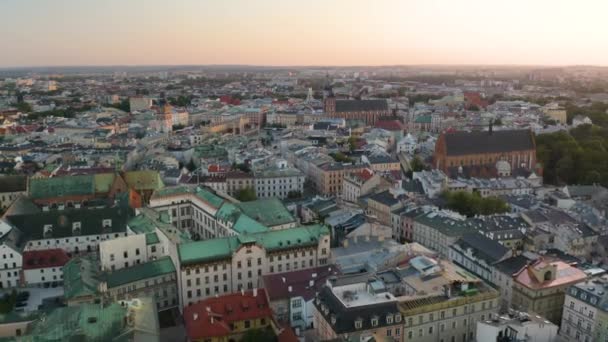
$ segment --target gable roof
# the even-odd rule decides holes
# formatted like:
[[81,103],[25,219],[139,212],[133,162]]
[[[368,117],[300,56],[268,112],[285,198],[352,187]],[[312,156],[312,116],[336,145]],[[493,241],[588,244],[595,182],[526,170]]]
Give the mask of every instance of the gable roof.
[[232,254],[243,244],[248,243],[256,243],[263,247],[268,251],[272,251],[317,245],[319,239],[326,235],[330,235],[327,227],[319,225],[312,225],[280,230],[273,230],[265,232],[250,234],[246,234],[222,238],[185,243],[178,246],[178,254],[182,265],[195,264],[217,260],[231,258]]
[[23,270],[44,268],[53,267],[61,267],[65,265],[69,260],[67,253],[62,249],[50,249],[46,250],[35,250],[27,251],[23,253]]
[[169,256],[165,256],[158,259],[114,271],[107,275],[107,282],[108,288],[112,288],[139,281],[164,275],[175,273],[175,267]]
[[487,131],[459,132],[444,133],[447,156],[453,156],[473,154],[496,153],[502,153],[514,151],[519,151],[534,150],[536,145],[534,135],[530,130],[501,130],[495,131],[491,134]]
[[270,198],[266,199],[260,199],[252,201],[235,204],[244,214],[266,226],[271,227],[295,222],[295,220],[291,214],[284,205],[278,198]]
[[4,176],[0,176],[0,193],[11,192],[22,192],[26,191],[27,187],[27,176],[21,175],[6,175]]
[[[122,233],[126,231],[126,226],[127,220],[131,212],[119,207],[111,207],[109,208],[102,208],[74,209],[45,211],[31,214],[15,215],[7,217],[8,221],[20,230],[31,240],[37,240],[45,238],[44,231],[45,225],[52,225],[52,232],[48,238],[60,238],[76,236],[96,235],[104,233]],[[80,233],[73,232],[73,223],[80,222]],[[102,222],[109,219],[112,222],[106,227]]]
[[388,104],[386,100],[336,100],[335,107],[335,112],[346,112],[369,111],[388,111]]
[[272,311],[269,306],[266,297],[265,289],[258,289],[256,294],[252,291],[225,295],[216,298],[212,297],[198,302],[184,308],[184,322],[186,327],[186,331],[190,340],[197,340],[205,338],[216,337],[232,334],[231,323],[246,320],[251,320],[263,318],[270,320],[272,317]]
[[71,176],[47,178],[38,178],[30,179],[29,186],[29,197],[33,199],[39,199],[70,196],[87,195],[91,195],[95,194],[95,186],[94,177],[91,175],[83,175],[79,176]]
[[509,249],[505,247],[496,241],[492,240],[477,232],[465,233],[455,244],[458,245],[464,250],[471,248],[474,256],[483,260],[490,264],[492,264],[500,260],[508,253]]

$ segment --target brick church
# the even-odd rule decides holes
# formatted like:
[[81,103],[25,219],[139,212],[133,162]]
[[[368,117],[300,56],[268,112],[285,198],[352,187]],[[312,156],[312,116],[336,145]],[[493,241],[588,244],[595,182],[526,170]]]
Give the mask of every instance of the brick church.
[[363,122],[367,125],[373,126],[381,117],[389,117],[391,114],[386,100],[378,99],[363,100],[359,99],[337,99],[334,95],[333,90],[328,77],[327,77],[323,92],[324,100],[324,111],[329,117],[338,118],[342,118],[346,120],[359,121]]
[[493,131],[491,123],[487,131],[459,132],[445,132],[441,134],[436,143],[434,157],[434,166],[453,178],[460,177],[471,177],[488,178],[512,176],[527,176],[533,172],[540,173],[536,161],[536,146],[534,133],[530,130],[507,130]]

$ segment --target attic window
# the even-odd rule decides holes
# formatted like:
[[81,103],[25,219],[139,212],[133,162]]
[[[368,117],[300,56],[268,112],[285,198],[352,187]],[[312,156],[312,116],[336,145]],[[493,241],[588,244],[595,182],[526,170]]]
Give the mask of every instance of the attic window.
[[387,324],[392,324],[393,322],[393,316],[392,314],[388,314],[386,317],[386,320]]
[[110,219],[104,219],[102,222],[102,224],[104,228],[111,227],[112,225],[112,220]]
[[378,325],[378,317],[373,317],[371,320],[371,324],[374,328],[375,327]]
[[362,327],[362,319],[356,319],[354,325],[355,323],[355,328],[357,329],[361,329]]
[[400,322],[401,322],[402,317],[400,313],[396,313],[398,314],[395,314],[394,318],[395,322],[399,323]]

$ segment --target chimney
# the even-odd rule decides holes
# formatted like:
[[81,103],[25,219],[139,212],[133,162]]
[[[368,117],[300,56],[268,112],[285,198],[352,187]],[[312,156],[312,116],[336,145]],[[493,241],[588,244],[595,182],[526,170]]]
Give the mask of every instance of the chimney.
[[256,297],[257,297],[257,288],[254,288],[253,291],[253,296]]
[[288,292],[290,292],[291,294],[292,290],[292,286],[288,286]]
[[309,287],[313,287],[314,285],[314,280],[310,280],[309,283]]
[[285,277],[283,277],[281,278],[283,283],[287,282],[286,281]]
[[245,292],[243,288],[241,290],[241,295],[244,296]]
[[193,316],[193,320],[195,320],[195,322],[198,318],[198,313],[194,313]]

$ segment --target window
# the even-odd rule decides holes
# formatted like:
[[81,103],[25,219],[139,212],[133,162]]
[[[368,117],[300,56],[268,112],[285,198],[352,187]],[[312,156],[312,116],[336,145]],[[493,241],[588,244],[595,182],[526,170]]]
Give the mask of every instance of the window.
[[300,308],[302,305],[302,300],[300,299],[295,299],[293,300],[292,301],[292,308]]
[[136,248],[135,254],[138,255],[140,255],[140,251],[139,248]]
[[378,325],[378,319],[379,318],[375,317],[371,319],[371,324],[374,328],[375,327]]
[[396,313],[398,314],[395,314],[394,318],[395,322],[399,323],[400,321],[401,323],[401,319],[402,317],[400,313]]
[[361,319],[357,319],[355,322],[355,328],[357,329],[361,329],[362,327],[362,321]]
[[250,327],[251,325],[249,320],[246,320],[245,319],[244,324],[245,329],[251,328]]

